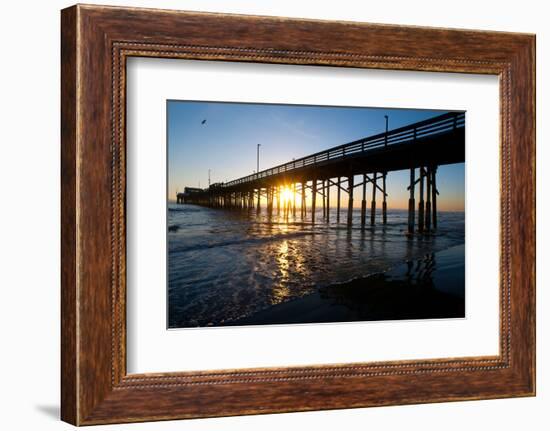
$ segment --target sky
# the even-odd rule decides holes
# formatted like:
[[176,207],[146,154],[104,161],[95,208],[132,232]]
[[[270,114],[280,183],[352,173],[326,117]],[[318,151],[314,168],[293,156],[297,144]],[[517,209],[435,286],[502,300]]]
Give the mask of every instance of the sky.
[[[187,186],[204,188],[208,186],[209,169],[211,183],[226,182],[251,174],[256,170],[257,143],[261,144],[260,151],[260,171],[326,149],[385,131],[385,115],[389,116],[389,130],[442,114],[447,111],[432,110],[338,107],[184,101],[171,101],[167,101],[168,153],[168,199],[174,201],[177,192]],[[438,190],[438,209],[445,211],[464,211],[465,178],[464,163],[439,167],[437,176]],[[409,170],[388,173],[387,177],[388,209],[405,209],[408,203]],[[360,205],[360,199],[355,199],[355,206]],[[342,197],[342,203],[346,202],[345,192]],[[331,198],[337,194],[331,191]]]

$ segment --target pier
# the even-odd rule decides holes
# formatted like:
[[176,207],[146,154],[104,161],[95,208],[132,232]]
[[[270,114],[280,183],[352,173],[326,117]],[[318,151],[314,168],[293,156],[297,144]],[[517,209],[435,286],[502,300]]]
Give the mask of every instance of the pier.
[[[360,225],[376,225],[376,210],[381,198],[381,224],[387,223],[387,172],[405,170],[410,170],[407,232],[412,233],[430,231],[437,228],[437,168],[442,165],[465,162],[465,112],[451,112],[422,121],[324,150],[229,182],[212,184],[206,189],[186,187],[184,193],[177,193],[177,203],[189,203],[227,209],[242,209],[260,211],[262,199],[269,217],[274,213],[296,216],[298,200],[300,218],[314,223],[330,221],[330,198],[331,188],[336,188],[336,221],[341,222],[341,198],[344,193],[348,195],[348,205],[345,213],[347,225],[351,227],[354,199],[361,199]],[[323,208],[322,221],[316,220],[317,205]],[[310,208],[306,206],[309,196]],[[288,198],[280,199],[286,193]]]

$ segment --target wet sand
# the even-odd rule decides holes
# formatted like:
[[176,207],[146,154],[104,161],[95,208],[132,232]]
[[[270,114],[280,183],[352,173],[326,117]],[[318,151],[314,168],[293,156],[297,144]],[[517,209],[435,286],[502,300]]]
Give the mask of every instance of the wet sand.
[[465,286],[464,245],[459,245],[439,252],[430,254],[419,260],[409,261],[386,272],[355,279],[342,283],[321,287],[314,293],[270,307],[245,318],[223,323],[221,326],[306,323],[316,323],[445,318],[465,318]]

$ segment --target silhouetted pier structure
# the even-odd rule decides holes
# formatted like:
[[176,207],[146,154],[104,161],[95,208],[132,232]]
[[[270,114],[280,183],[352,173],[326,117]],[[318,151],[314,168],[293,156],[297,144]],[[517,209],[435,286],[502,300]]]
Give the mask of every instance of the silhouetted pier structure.
[[[351,228],[355,189],[361,187],[361,227],[367,224],[367,193],[370,188],[371,199],[369,224],[374,225],[376,221],[377,193],[382,195],[382,223],[387,223],[387,205],[386,176],[389,171],[410,170],[408,225],[408,233],[414,233],[416,224],[419,232],[428,231],[437,227],[437,166],[465,162],[465,112],[451,112],[422,121],[338,146],[228,182],[212,184],[208,189],[196,189],[186,188],[184,194],[178,194],[178,203],[182,202],[221,208],[256,209],[259,213],[262,197],[265,201],[268,214],[272,216],[275,204],[279,213],[289,214],[296,215],[297,200],[301,201],[299,207],[301,219],[307,219],[308,213],[311,222],[315,223],[318,198],[322,201],[324,221],[329,222],[330,196],[331,187],[337,187],[336,221],[340,222],[342,192],[348,194],[347,223]],[[292,197],[282,202],[280,197],[286,190]],[[418,211],[416,212],[416,191],[418,191]],[[310,198],[310,209],[306,206],[308,193]],[[355,176],[360,176],[360,181],[355,183]]]

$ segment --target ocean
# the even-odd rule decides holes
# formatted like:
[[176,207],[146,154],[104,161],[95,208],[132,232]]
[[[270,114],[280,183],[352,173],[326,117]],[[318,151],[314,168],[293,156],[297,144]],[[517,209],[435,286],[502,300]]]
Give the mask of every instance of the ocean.
[[[381,212],[376,213],[377,225],[360,227],[360,209],[353,211],[353,227],[349,229],[346,222],[347,209],[342,208],[340,223],[336,223],[336,209],[331,207],[329,223],[323,221],[321,208],[316,213],[316,223],[301,221],[299,208],[295,217],[273,216],[269,219],[264,208],[259,215],[255,210],[233,210],[169,203],[168,208],[168,328],[174,328],[279,323],[291,323],[441,317],[461,317],[464,311],[464,212],[439,212],[437,233],[407,236],[407,210],[388,210],[386,225],[381,224]],[[403,291],[422,299],[421,306],[410,300],[401,309],[379,293],[365,296],[364,292],[375,280],[377,289],[389,296]],[[338,303],[322,300],[323,306],[316,305],[310,319],[305,318],[304,310],[313,307],[313,298],[327,298],[326,291],[334,291],[338,287]],[[346,299],[351,304],[342,306],[342,291],[351,292]],[[407,289],[413,272],[417,290]],[[446,261],[445,268],[438,264],[434,257],[448,250],[438,261]],[[401,280],[399,291],[390,289],[397,279]],[[376,309],[377,300],[388,310]],[[380,274],[393,274],[391,283],[389,277],[380,278]],[[335,314],[335,304],[344,311]],[[367,224],[371,220],[368,209]],[[451,308],[443,304],[453,303]]]

